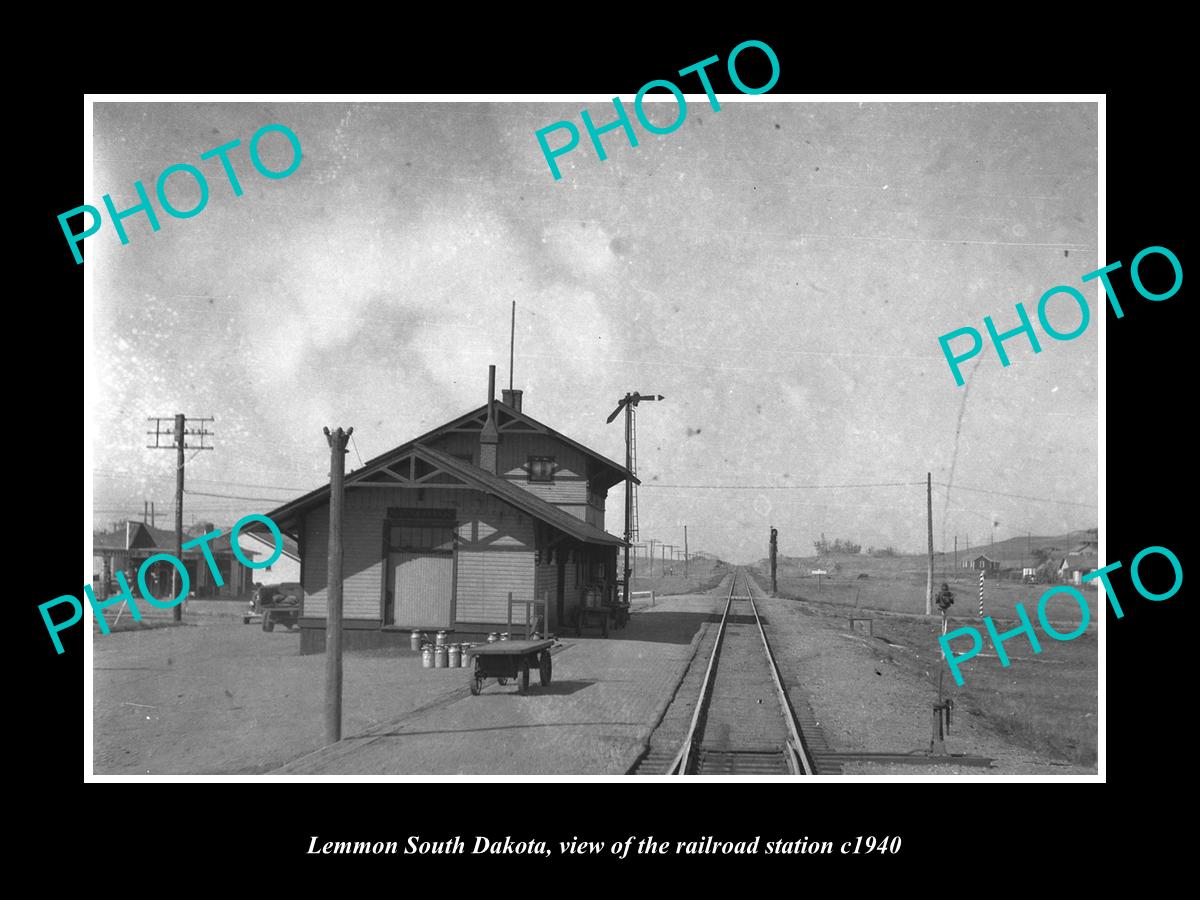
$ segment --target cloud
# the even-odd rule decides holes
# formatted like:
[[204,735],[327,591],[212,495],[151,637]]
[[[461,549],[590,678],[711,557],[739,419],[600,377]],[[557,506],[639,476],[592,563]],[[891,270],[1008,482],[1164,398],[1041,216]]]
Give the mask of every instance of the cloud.
[[[439,423],[447,410],[467,409],[484,400],[487,364],[496,363],[502,374],[508,354],[510,303],[518,302],[517,369],[525,388],[536,393],[538,380],[582,379],[595,369],[595,356],[611,342],[612,325],[596,293],[567,279],[548,279],[546,268],[502,217],[459,197],[430,206],[412,223],[371,221],[344,215],[301,224],[264,259],[256,260],[257,268],[271,272],[269,291],[244,304],[245,331],[252,336],[251,379],[269,416],[309,429],[345,419],[389,423],[388,438],[412,436],[436,409]],[[576,241],[560,235],[548,241],[553,258],[573,261],[577,271],[599,272],[609,264],[608,238],[594,228]]]
[[601,226],[585,221],[566,220],[548,225],[542,230],[542,242],[548,251],[551,259],[576,278],[585,279],[601,275],[611,270],[616,259],[613,249],[613,237]]

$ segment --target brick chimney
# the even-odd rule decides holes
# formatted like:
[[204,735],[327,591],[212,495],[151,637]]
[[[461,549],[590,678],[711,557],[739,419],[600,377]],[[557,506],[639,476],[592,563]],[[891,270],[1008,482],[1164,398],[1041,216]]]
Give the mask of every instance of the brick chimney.
[[480,467],[496,475],[498,468],[498,451],[499,435],[495,420],[494,402],[495,380],[495,365],[489,365],[489,371],[487,409],[487,418],[481,432],[480,441]]
[[502,403],[518,412],[522,412],[522,399],[523,391],[519,389],[502,389]]

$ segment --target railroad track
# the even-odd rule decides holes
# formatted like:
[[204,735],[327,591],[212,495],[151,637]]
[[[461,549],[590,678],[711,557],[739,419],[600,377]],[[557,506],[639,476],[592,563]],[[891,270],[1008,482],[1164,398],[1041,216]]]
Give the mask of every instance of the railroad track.
[[673,756],[667,757],[668,747],[652,745],[632,771],[638,774],[703,775],[817,775],[817,767],[788,697],[755,601],[764,596],[749,574],[739,569],[733,572],[728,596],[687,729]]

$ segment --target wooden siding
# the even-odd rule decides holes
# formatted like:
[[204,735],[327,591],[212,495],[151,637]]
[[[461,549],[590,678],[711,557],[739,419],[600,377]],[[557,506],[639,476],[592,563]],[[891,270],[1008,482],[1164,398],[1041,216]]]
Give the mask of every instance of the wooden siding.
[[[574,448],[548,435],[501,431],[498,452],[498,474],[520,487],[561,508],[566,512],[603,530],[605,518],[605,496],[588,490],[588,468],[595,465],[587,456]],[[470,453],[473,465],[479,465],[479,435],[471,433],[447,433],[431,441],[430,446],[461,458]],[[554,456],[558,468],[553,483],[528,481],[527,465],[529,456]]]
[[[459,552],[458,589],[456,616],[459,621],[501,624],[508,621],[507,609],[508,593],[512,592],[514,602],[531,599],[534,592],[534,551],[464,551]],[[514,620],[524,621],[524,614],[516,607],[513,614]]]
[[450,626],[452,614],[449,601],[453,593],[454,559],[452,554],[433,554],[417,552],[392,552],[389,556],[394,597],[394,611],[392,624],[405,627]]
[[[544,604],[547,611],[548,628],[561,630],[561,623],[557,622],[555,610],[557,595],[557,563],[543,563],[535,566],[535,581],[533,597],[537,603]],[[566,597],[566,605],[570,606],[570,591]]]
[[[383,530],[389,507],[456,509],[457,533],[454,621],[501,624],[507,620],[507,595],[510,590],[515,600],[533,599],[535,543],[533,519],[499,500],[477,491],[430,488],[419,491],[408,489],[350,487],[345,494],[343,616],[380,621],[382,615],[384,563]],[[327,616],[328,505],[323,505],[309,512],[306,521],[303,615],[320,618]]]

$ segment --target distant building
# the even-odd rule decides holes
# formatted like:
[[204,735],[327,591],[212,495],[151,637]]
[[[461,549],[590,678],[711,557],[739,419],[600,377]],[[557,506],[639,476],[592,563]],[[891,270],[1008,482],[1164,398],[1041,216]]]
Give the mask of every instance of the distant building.
[[[299,549],[295,540],[284,534],[283,539],[283,548],[279,556],[270,566],[254,570],[251,574],[253,581],[258,584],[300,583],[301,570]],[[274,554],[276,543],[272,534],[243,530],[239,534],[239,545],[249,558],[268,559]]]
[[999,562],[991,559],[985,555],[979,555],[973,559],[964,561],[963,568],[977,570],[981,570],[987,572],[999,572],[1001,566]]
[[[142,522],[127,520],[109,532],[93,532],[93,588],[106,593],[117,589],[115,572],[124,572],[136,599],[141,594],[135,578],[143,563],[151,557],[160,554],[176,555],[175,532],[154,527]],[[224,528],[220,536],[207,542],[223,584],[218,586],[199,546],[183,550],[183,562],[188,573],[190,595],[194,597],[236,597],[250,592],[252,571],[237,560],[229,540],[229,528]],[[158,599],[172,599],[174,565],[165,561],[156,561],[146,572],[147,586]],[[183,534],[184,543],[217,529],[210,523],[201,523]],[[250,559],[265,557],[270,552],[243,550],[243,555]]]

